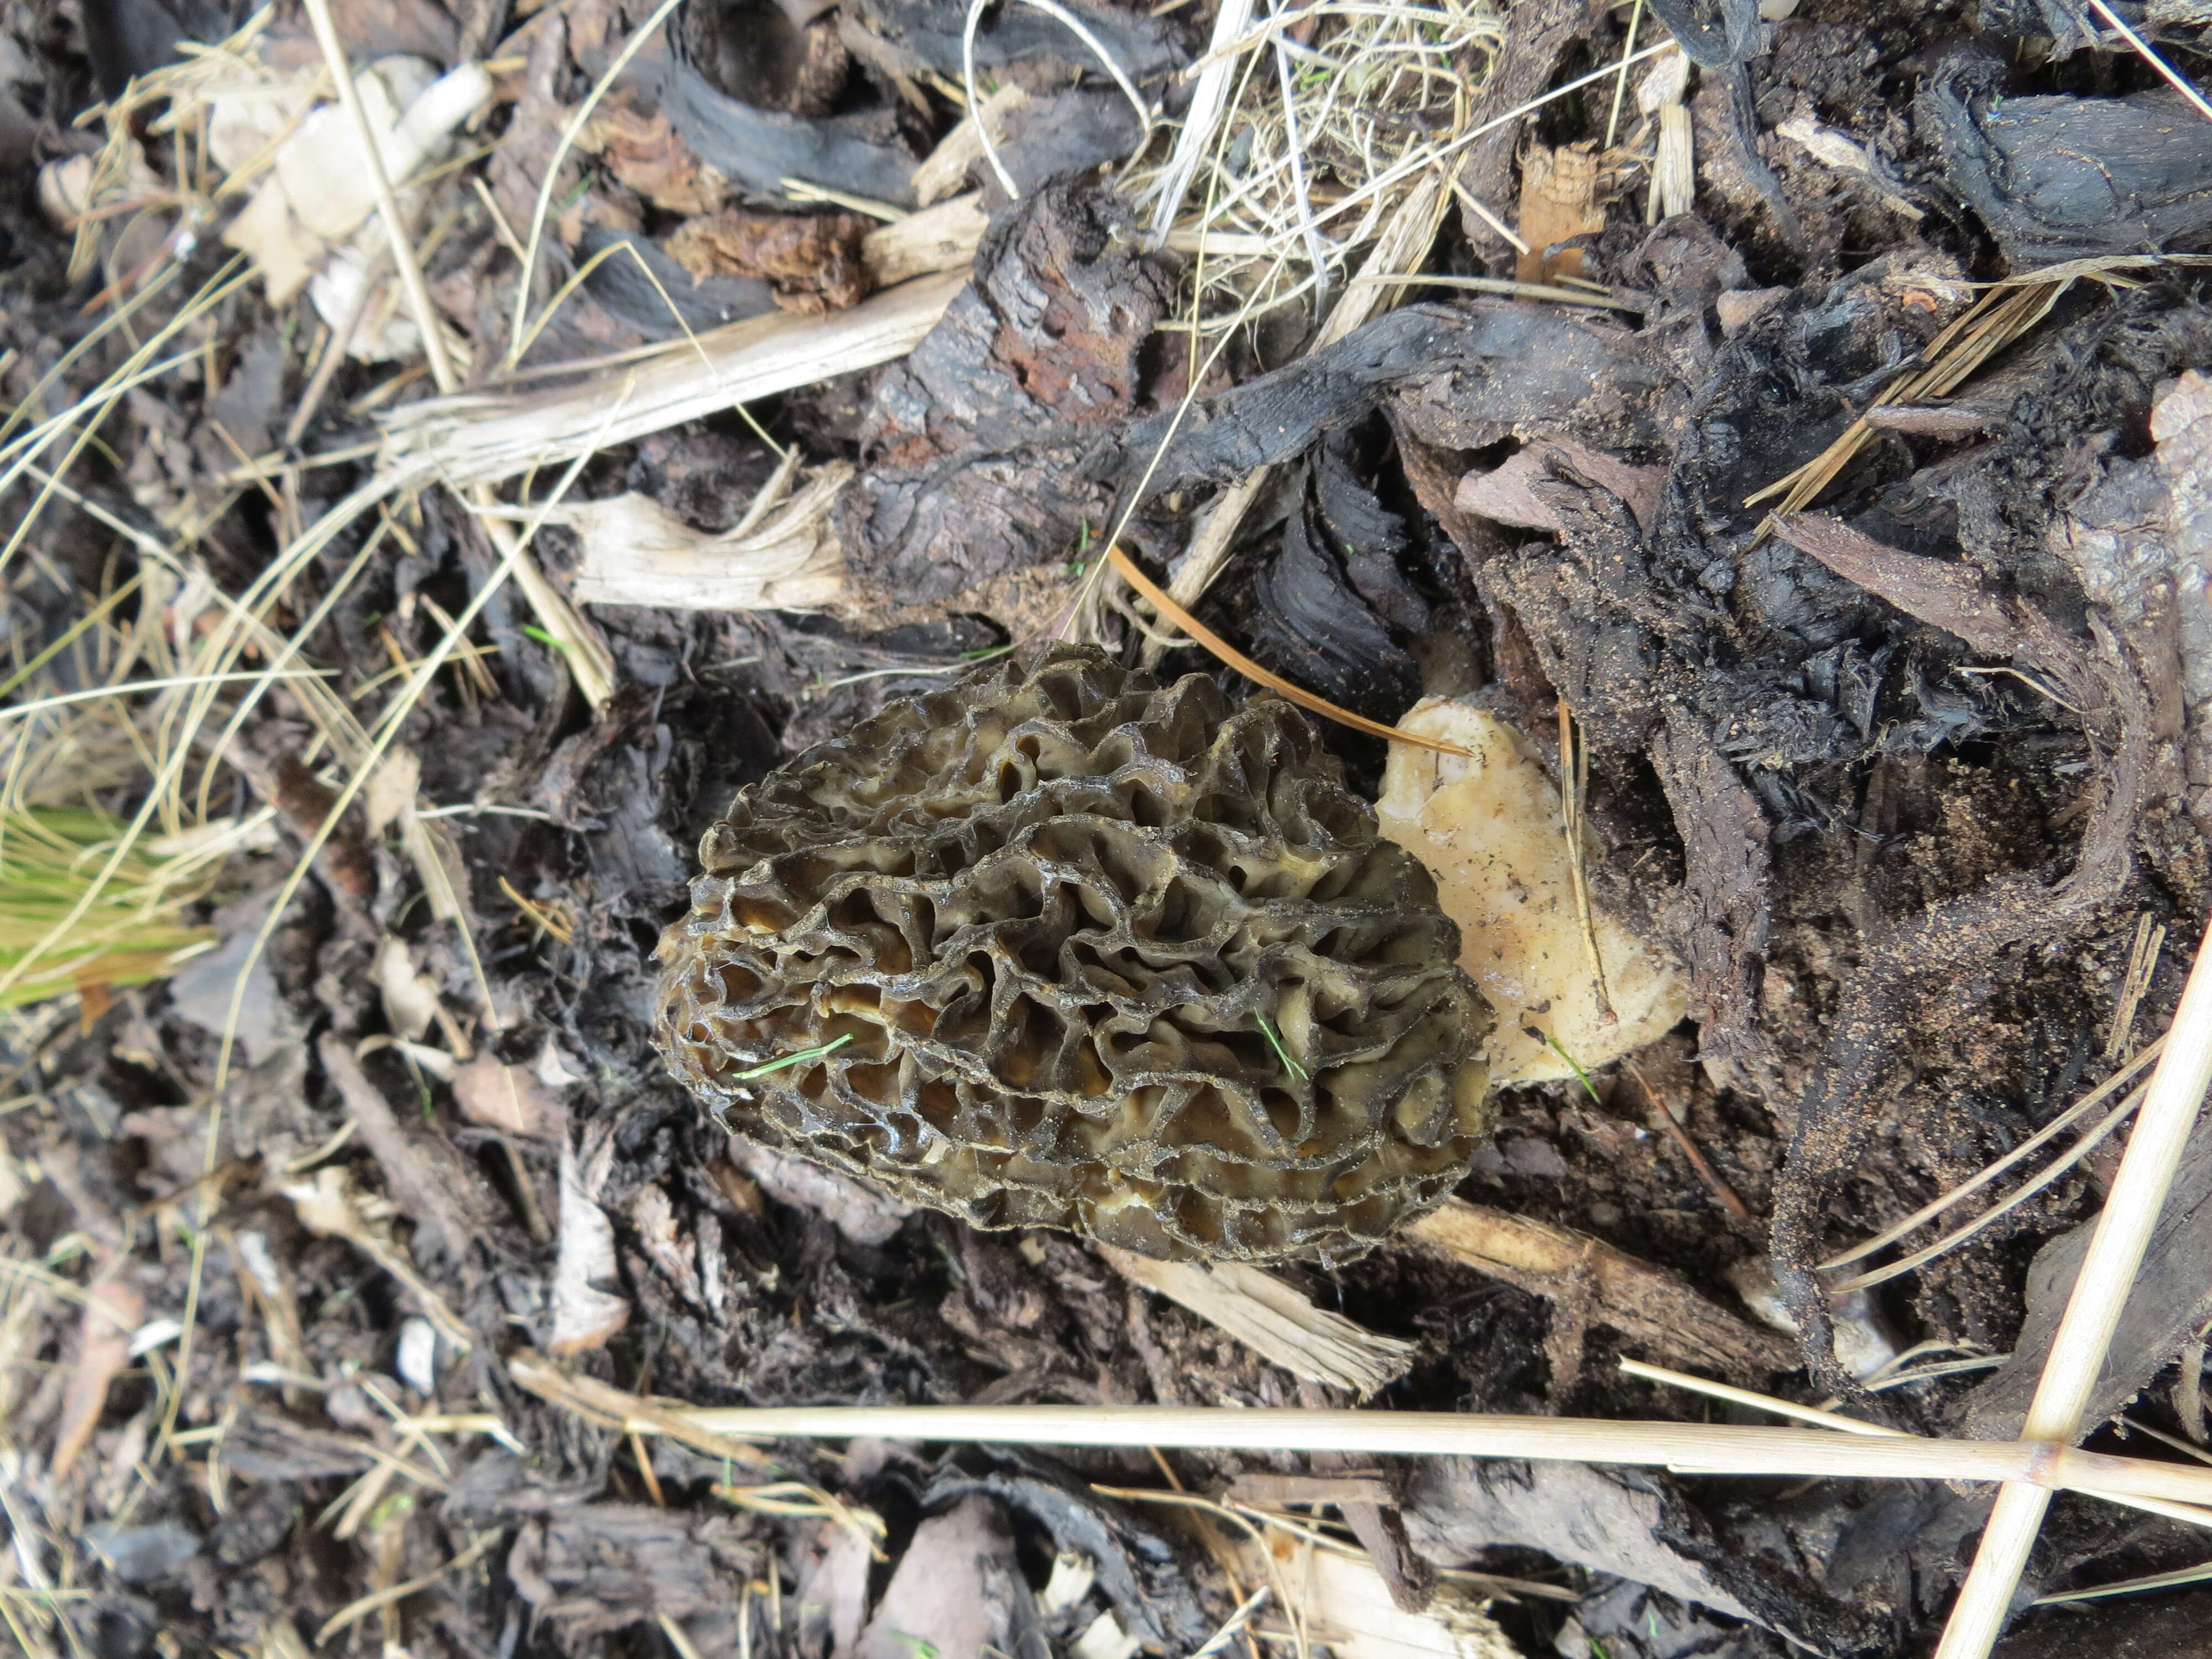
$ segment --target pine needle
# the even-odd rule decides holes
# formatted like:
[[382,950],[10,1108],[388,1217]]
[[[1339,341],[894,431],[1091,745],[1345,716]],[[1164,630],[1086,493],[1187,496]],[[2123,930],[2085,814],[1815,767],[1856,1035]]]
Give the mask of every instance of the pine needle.
[[1158,611],[1232,669],[1296,704],[1354,730],[1389,740],[1401,741],[1440,753],[1471,757],[1472,751],[1455,743],[1413,733],[1358,715],[1285,679],[1236,649],[1180,605],[1146,575],[1118,546],[1109,547],[1107,556],[1115,569]]

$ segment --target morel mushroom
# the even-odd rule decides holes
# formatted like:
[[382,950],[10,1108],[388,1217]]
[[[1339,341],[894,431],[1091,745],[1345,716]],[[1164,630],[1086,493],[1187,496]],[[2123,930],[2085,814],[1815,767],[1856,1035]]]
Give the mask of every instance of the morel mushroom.
[[1444,1196],[1464,1176],[1492,1121],[1482,1044],[1492,1021],[1423,865],[1386,839],[1297,711],[1267,696],[1233,709],[1213,682],[1194,675],[1165,690],[1088,650],[1058,647],[1029,665],[1006,659],[934,694],[898,703],[744,790],[703,837],[690,914],[663,935],[656,1042],[675,1073],[729,1126],[986,1228],[1056,1225],[1158,1258],[1266,1261],[1355,1255]]

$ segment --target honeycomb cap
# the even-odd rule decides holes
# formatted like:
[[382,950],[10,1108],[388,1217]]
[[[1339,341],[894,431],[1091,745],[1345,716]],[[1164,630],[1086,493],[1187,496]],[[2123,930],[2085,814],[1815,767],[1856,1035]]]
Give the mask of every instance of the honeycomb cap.
[[1421,863],[1387,839],[1297,710],[1264,695],[1233,709],[1213,681],[1194,675],[1164,689],[1086,647],[1057,647],[1030,659],[1003,659],[935,693],[899,702],[745,789],[702,838],[690,912],[663,934],[654,1041],[674,1073],[727,1126],[985,1228],[1054,1225],[1158,1258],[1263,1261],[1355,1255],[1444,1196],[1464,1176],[1493,1122],[1482,1044],[1493,1017],[1457,959],[1460,939]]

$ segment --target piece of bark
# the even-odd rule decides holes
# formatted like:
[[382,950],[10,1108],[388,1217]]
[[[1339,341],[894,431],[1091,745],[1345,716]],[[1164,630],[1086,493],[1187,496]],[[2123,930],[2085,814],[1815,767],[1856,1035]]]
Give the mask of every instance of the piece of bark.
[[1732,1552],[1663,1473],[1582,1464],[1443,1457],[1413,1460],[1407,1467],[1407,1522],[1415,1546],[1437,1563],[1458,1566],[1489,1549],[1505,1546],[1538,1550],[1557,1559],[1645,1583],[1670,1595],[1781,1632],[1817,1653],[1843,1650],[1826,1642],[1817,1615],[1808,1616],[1807,1588],[1772,1572],[1757,1555]]
[[1941,155],[1945,176],[1998,239],[2014,272],[2042,264],[2157,250],[2202,234],[2212,223],[2212,131],[2173,92],[2161,87],[2119,100],[2008,94],[2008,59],[1982,48],[1966,46],[1944,56],[1913,102],[1914,124],[1923,141]]
[[1404,1245],[1468,1267],[1547,1298],[1553,1305],[1552,1356],[1554,1393],[1569,1384],[1580,1368],[1583,1331],[1590,1324],[1607,1325],[1662,1363],[1720,1372],[1731,1377],[1757,1381],[1796,1364],[1792,1345],[1714,1303],[1679,1276],[1585,1235],[1452,1198],[1401,1234]]
[[[1551,83],[1565,53],[1577,41],[1589,39],[1607,9],[1601,0],[1544,0],[1513,8],[1501,46],[1470,112],[1470,125],[1478,130],[1493,120],[1501,124],[1471,142],[1458,170],[1455,184],[1502,221],[1510,199],[1513,161],[1522,132],[1522,120],[1501,120],[1508,112],[1537,98]],[[1499,263],[1493,274],[1504,275],[1503,262],[1514,250],[1484,216],[1466,207],[1462,199],[1462,228],[1470,246],[1481,258]]]
[[923,601],[1073,551],[1084,521],[1103,522],[1111,505],[1111,483],[1081,475],[1077,464],[1098,439],[1128,419],[1139,391],[1139,351],[1173,295],[1168,260],[1139,252],[1133,216],[1119,197],[1079,180],[1059,179],[1029,196],[985,234],[970,282],[906,361],[884,370],[865,416],[861,436],[863,470],[841,496],[836,521],[848,562],[879,589]]
[[1836,1358],[1828,1298],[1817,1279],[1820,1219],[1829,1193],[1854,1169],[1875,1117],[1864,1103],[1898,1063],[1897,1032],[1911,1030],[1938,1042],[1945,1024],[1970,1017],[1975,982],[2000,952],[2029,939],[2058,942],[2120,894],[2132,872],[2131,836],[2148,784],[2152,750],[2149,698],[2109,630],[2092,617],[2098,654],[2055,625],[2024,597],[1992,592],[1971,568],[1904,553],[1821,515],[1797,514],[1779,520],[1779,534],[1821,562],[1924,622],[1954,634],[1982,653],[2010,657],[2057,683],[2102,750],[2099,791],[2070,874],[2051,886],[2025,876],[1996,876],[1972,891],[1869,930],[1857,968],[1843,983],[1820,1060],[1798,1100],[1789,1157],[1773,1189],[1772,1250],[1777,1284],[1799,1329],[1805,1358],[1824,1385],[1850,1395],[1856,1387]]
[[699,1653],[735,1653],[745,1644],[738,1620],[752,1618],[750,1586],[768,1559],[745,1518],[684,1512],[642,1504],[574,1504],[549,1507],[523,1525],[507,1560],[507,1572],[524,1601],[569,1641],[600,1636],[648,1621],[675,1620]]
[[1041,1617],[1015,1554],[1014,1540],[1002,1510],[989,1498],[976,1493],[961,1498],[945,1512],[921,1522],[856,1645],[857,1659],[912,1659],[923,1650],[945,1656],[1026,1653],[1043,1644]]
[[1466,474],[1455,494],[1455,504],[1463,510],[1510,526],[1557,532],[1563,527],[1556,514],[1536,497],[1529,486],[1532,479],[1546,476],[1549,456],[1557,455],[1575,471],[1627,501],[1639,526],[1648,532],[1655,524],[1664,475],[1663,467],[1635,466],[1566,437],[1549,437],[1527,446],[1492,471]]
[[848,309],[865,298],[870,289],[861,248],[874,222],[852,213],[776,213],[727,206],[689,220],[667,238],[667,252],[698,281],[720,276],[749,277],[768,282],[777,304],[784,309],[812,315]]
[[1585,261],[1581,248],[1558,246],[1573,238],[1603,231],[1606,214],[1597,202],[1599,165],[1591,143],[1554,148],[1534,143],[1524,155],[1516,229],[1530,251],[1519,255],[1515,273],[1519,281],[1546,283],[1560,275],[1581,276]]

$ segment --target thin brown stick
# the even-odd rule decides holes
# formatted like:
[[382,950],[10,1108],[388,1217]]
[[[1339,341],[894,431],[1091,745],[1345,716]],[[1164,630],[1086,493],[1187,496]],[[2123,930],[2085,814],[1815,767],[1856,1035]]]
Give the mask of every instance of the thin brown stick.
[[1587,745],[1580,739],[1569,703],[1563,695],[1558,700],[1561,804],[1566,836],[1571,883],[1580,930],[1595,983],[1598,1018],[1601,1025],[1617,1025],[1618,1017],[1610,1002],[1607,978],[1596,933],[1589,884],[1583,834],[1583,805],[1587,796],[1588,766]]
[[1238,672],[1305,708],[1352,729],[1389,740],[1401,741],[1441,753],[1468,757],[1473,752],[1458,744],[1410,732],[1359,716],[1296,685],[1244,655],[1199,621],[1150,579],[1117,545],[1108,549],[1108,559],[1131,586],[1193,639]]
[[1652,1116],[1733,1220],[1747,1224],[1753,1218],[1747,1206],[1726,1180],[1711,1165],[1696,1142],[1674,1119],[1668,1106],[1632,1059],[1622,1061],[1649,1103]]

